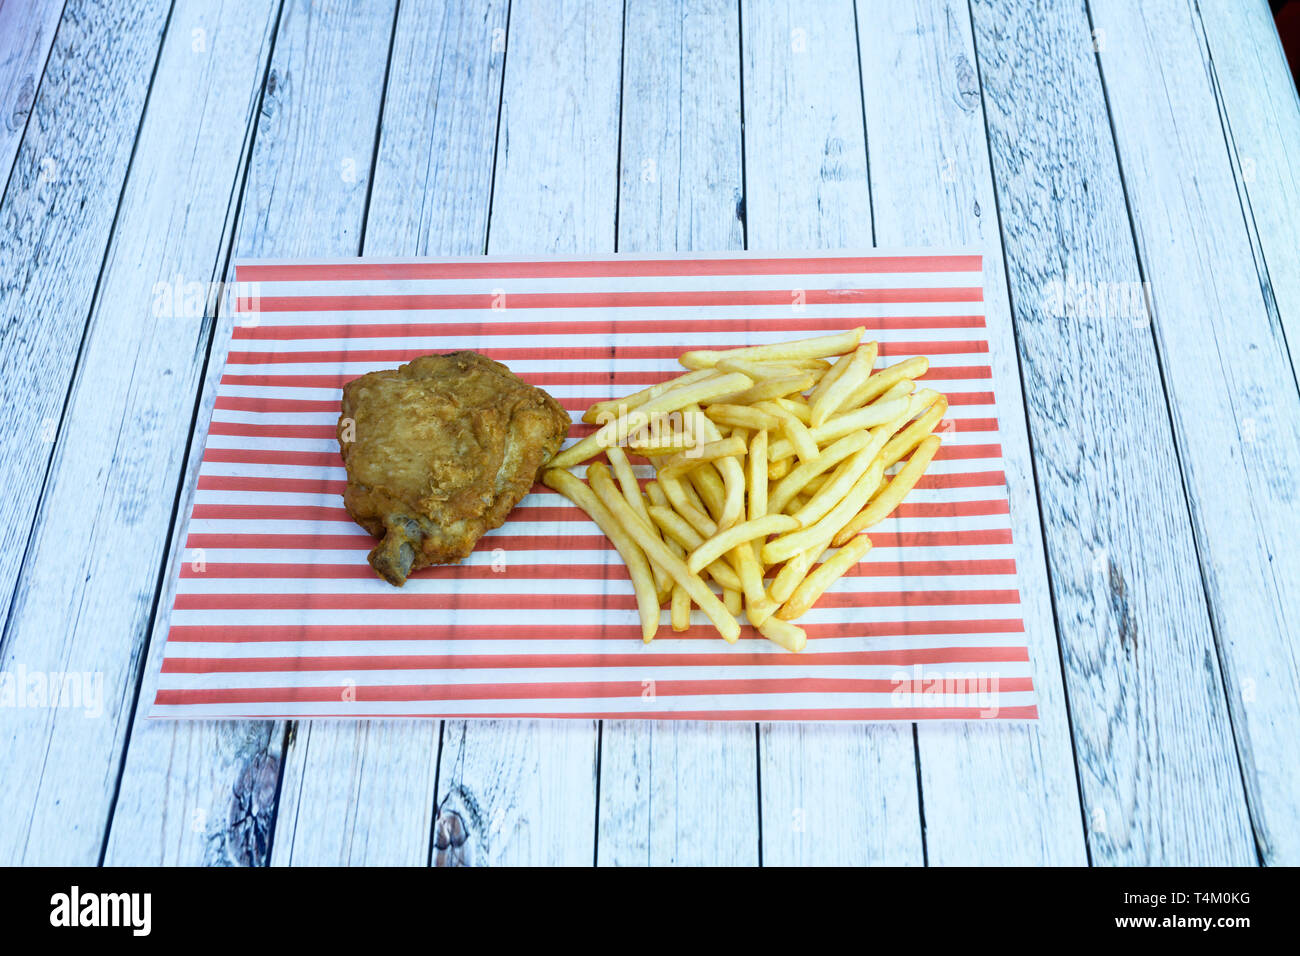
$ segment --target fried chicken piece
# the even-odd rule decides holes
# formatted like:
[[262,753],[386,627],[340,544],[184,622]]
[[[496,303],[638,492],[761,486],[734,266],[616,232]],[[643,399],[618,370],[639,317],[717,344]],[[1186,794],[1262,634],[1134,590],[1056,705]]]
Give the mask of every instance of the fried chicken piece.
[[499,527],[561,445],[570,424],[570,416],[550,395],[516,377],[508,368],[477,353],[468,351],[420,357],[398,368],[367,373],[345,385],[337,434],[348,477],[343,504],[356,522],[381,540],[369,554],[369,563],[381,577],[399,587],[411,572],[428,565],[457,562],[469,554],[485,531]]

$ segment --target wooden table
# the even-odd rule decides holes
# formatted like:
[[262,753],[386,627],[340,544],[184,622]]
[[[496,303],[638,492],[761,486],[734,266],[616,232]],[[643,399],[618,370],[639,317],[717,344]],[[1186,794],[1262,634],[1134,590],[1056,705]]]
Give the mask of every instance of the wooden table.
[[[553,0],[319,0],[11,0],[0,8],[0,250],[3,669],[12,681],[81,673],[101,682],[102,712],[45,706],[0,706],[0,863],[144,864],[566,863],[1300,864],[1300,392],[1300,110],[1266,4],[1260,0],[1014,2],[797,0]],[[234,257],[835,248],[971,244],[982,249],[1007,471],[1041,719],[1034,725],[825,726],[626,722],[147,722],[161,650],[183,528],[231,317],[209,285],[230,277]]]

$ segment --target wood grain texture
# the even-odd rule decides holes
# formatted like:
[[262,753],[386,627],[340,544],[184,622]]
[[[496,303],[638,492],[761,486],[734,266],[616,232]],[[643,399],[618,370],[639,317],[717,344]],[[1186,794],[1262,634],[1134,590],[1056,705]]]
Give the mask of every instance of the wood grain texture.
[[404,5],[399,9],[364,246],[367,256],[475,255],[485,251],[503,67],[506,52],[508,0],[490,0],[476,5]]
[[[742,249],[743,243],[738,11],[734,4],[679,0],[667,4],[630,3],[625,26],[619,193],[618,250],[626,252]],[[758,861],[759,833],[755,726],[743,722],[605,721],[602,736],[597,862],[603,865],[755,865]]]
[[972,245],[985,255],[984,289],[994,390],[1001,413],[998,423],[1012,517],[1019,591],[1039,702],[1037,724],[918,723],[917,732],[922,799],[925,807],[927,860],[932,865],[1082,865],[1087,859],[1055,623],[1052,611],[997,214],[967,5],[946,0],[918,0],[914,3],[862,1],[857,4],[864,102],[876,240],[881,246]]
[[1300,248],[1300,100],[1267,0],[1199,0],[1195,7],[1207,63],[1234,168],[1267,304],[1287,339],[1293,373],[1300,369],[1300,270],[1295,267],[1296,248]]
[[[271,857],[273,839],[286,839],[288,856],[324,857],[330,848],[365,862],[391,848],[374,846],[364,825],[358,825],[354,850],[325,834],[319,844],[294,836],[295,813],[328,799],[344,820],[354,804],[370,798],[376,784],[364,770],[347,776],[349,788],[327,794],[302,784],[285,828],[276,827],[276,791],[281,777],[284,722],[148,721],[179,565],[187,559],[183,528],[192,503],[203,444],[229,342],[233,317],[225,310],[218,315],[201,392],[192,389],[187,400],[197,416],[194,441],[180,487],[177,522],[163,572],[164,591],[150,646],[149,668],[139,701],[106,854],[108,863],[229,864],[265,865]],[[235,257],[354,256],[359,250],[394,13],[393,3],[295,0],[284,5],[263,90],[233,248]],[[345,766],[351,752],[342,736],[333,738],[321,761]],[[291,749],[303,726],[288,735]],[[402,785],[419,789],[417,779]],[[380,737],[382,727],[366,731]]]
[[[410,4],[399,7],[388,74],[373,185],[366,217],[363,254],[380,256],[471,255],[482,252],[487,229],[492,167],[505,47],[507,2],[498,0],[486,6]],[[441,721],[303,722],[287,750],[273,863],[289,865],[375,863],[421,865],[429,863]]]
[[[597,0],[514,4],[510,16],[488,248],[489,253],[608,253],[614,251],[622,10],[617,6]],[[479,721],[447,721],[439,777],[439,809],[435,837],[435,863],[477,863],[590,864],[594,858],[598,732],[595,721]]]
[[1092,862],[1109,864],[1246,864],[1255,861],[1242,787],[1159,365],[1140,292],[1141,276],[1131,243],[1123,191],[1086,13],[1081,3],[1027,11],[1004,1],[974,5],[975,36],[1028,408]]
[[437,721],[340,720],[298,722],[287,740],[271,861],[274,866],[424,866],[428,864],[437,764]]
[[7,183],[33,105],[64,5],[64,0],[31,0],[0,4],[0,183]]
[[[862,248],[873,243],[866,149],[853,7],[850,1],[741,3],[746,192],[749,249]],[[924,861],[913,736],[910,724],[834,726],[819,724],[765,724],[759,730],[764,864],[919,864]]]
[[[5,671],[23,665],[29,672],[93,674],[100,681],[104,707],[98,718],[64,708],[5,710],[0,743],[6,785],[5,804],[13,810],[0,825],[0,858],[13,862],[96,863],[100,854],[154,608],[157,584],[206,344],[201,297],[193,314],[169,295],[160,300],[159,283],[195,282],[202,289],[219,275],[218,255],[228,237],[230,203],[241,176],[244,135],[251,122],[276,3],[183,4],[173,10],[89,325],[5,637]],[[196,47],[193,30],[203,30],[205,43]]]
[[0,612],[7,616],[60,423],[144,106],[168,10],[166,0],[148,0],[127,4],[72,1],[67,6],[59,35],[49,56],[42,86],[11,172],[0,215],[0,399],[7,411],[0,421],[0,547]]
[[[0,710],[0,861],[117,863],[282,864],[509,863],[746,863],[763,862],[1078,863],[1086,845],[1096,863],[1292,863],[1300,859],[1295,741],[1300,733],[1295,468],[1300,461],[1296,366],[1299,110],[1264,3],[1177,0],[1134,7],[1105,0],[1033,7],[997,0],[779,2],[488,2],[479,7],[395,3],[285,1],[271,63],[266,62],[278,4],[69,3],[56,35],[59,0],[0,6],[0,174],[13,173],[0,204],[0,481],[0,588],[9,622],[0,641],[0,671],[89,672],[103,680],[103,716],[67,709]],[[738,248],[754,249],[973,242],[984,245],[990,317],[1013,310],[1016,331],[994,328],[995,390],[1014,409],[1023,377],[1028,421],[1000,421],[1040,708],[1038,727],[760,727],[721,724],[448,722],[422,723],[148,722],[198,465],[233,317],[151,315],[155,281],[226,278],[229,255],[406,255]],[[1067,689],[1081,781],[1073,779],[1062,706]],[[1065,683],[1052,641],[1055,604]],[[1139,293],[1149,279],[1152,322]],[[32,25],[15,44],[9,23]]]
[[1300,727],[1300,555],[1295,538],[1300,516],[1295,467],[1300,458],[1300,395],[1267,278],[1255,261],[1196,14],[1187,0],[1145,4],[1139,17],[1128,5],[1099,0],[1093,4],[1094,28],[1104,28],[1108,39],[1099,57],[1111,109],[1141,265],[1151,289],[1153,321],[1214,629],[1259,853],[1267,863],[1300,864],[1300,762],[1296,758]]

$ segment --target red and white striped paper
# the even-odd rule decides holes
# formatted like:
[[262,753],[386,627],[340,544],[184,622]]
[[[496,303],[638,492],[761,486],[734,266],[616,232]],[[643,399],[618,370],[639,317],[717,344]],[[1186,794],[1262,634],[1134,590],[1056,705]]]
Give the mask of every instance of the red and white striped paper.
[[[435,260],[262,261],[239,264],[235,278],[254,289],[235,328],[204,453],[152,716],[164,717],[522,717],[795,720],[1025,719],[1037,716],[1019,597],[983,306],[981,257],[967,252],[869,253]],[[684,635],[664,626],[651,645],[641,643],[633,591],[622,560],[597,528],[568,501],[539,485],[463,564],[419,571],[399,590],[376,578],[365,560],[373,541],[342,509],[345,472],[333,437],[343,383],[428,353],[479,350],[555,396],[577,419],[584,407],[681,373],[675,358],[686,349],[777,342],[861,326],[880,343],[881,364],[922,353],[932,358],[926,383],[950,396],[943,447],[927,474],[894,516],[870,532],[875,548],[800,621],[810,636],[805,652],[789,654],[746,626],[737,645],[724,644],[698,610]]]

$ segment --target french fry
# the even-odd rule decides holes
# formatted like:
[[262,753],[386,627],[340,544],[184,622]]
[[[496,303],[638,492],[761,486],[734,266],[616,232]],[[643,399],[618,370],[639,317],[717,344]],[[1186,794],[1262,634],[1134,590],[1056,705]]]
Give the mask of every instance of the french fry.
[[[781,431],[786,437],[775,444],[790,448],[803,461],[813,460],[818,454],[817,442],[812,431],[793,413],[774,403],[763,403],[760,407],[776,416],[781,422]],[[773,457],[772,452],[773,444],[769,449],[769,458]]]
[[713,367],[724,358],[746,361],[786,361],[794,359],[821,358],[850,351],[857,347],[866,327],[859,327],[850,331],[789,342],[739,348],[719,351],[705,350],[688,352],[679,357],[679,361],[685,368],[700,369]]
[[853,408],[867,404],[890,388],[904,379],[917,379],[925,374],[929,367],[929,359],[919,355],[878,371],[851,394],[845,403],[847,407]]
[[[691,604],[690,596],[682,585],[674,582],[671,589],[670,604],[670,626],[674,632],[682,632],[689,629]],[[676,557],[683,559],[686,553],[685,549],[674,541],[665,539],[665,543]]]
[[692,552],[687,559],[687,566],[693,573],[697,573],[718,558],[744,543],[773,534],[797,531],[800,526],[797,520],[787,515],[769,515],[741,523],[721,531]]
[[792,469],[794,460],[793,456],[789,456],[777,461],[771,461],[769,453],[768,476],[770,481],[775,481],[784,478]]
[[915,381],[911,379],[904,379],[896,383],[868,404],[884,401],[890,401],[895,399],[907,397],[912,394],[916,387]]
[[[822,450],[815,459],[800,464],[777,482],[770,492],[768,506],[771,511],[782,512],[789,501],[804,488],[812,488],[813,479],[869,444],[873,436],[871,431],[860,430],[844,436]],[[755,453],[752,445],[749,466],[753,467]],[[776,466],[780,462],[769,465],[769,477]],[[791,462],[791,458],[784,458],[784,462]]]
[[810,393],[807,400],[810,408],[815,405],[819,399],[847,370],[861,346],[859,348],[838,357],[830,369],[825,373],[816,386]]
[[774,616],[769,618],[757,628],[763,636],[789,651],[798,652],[804,649],[806,645],[806,633],[802,628]]
[[659,477],[680,477],[707,463],[726,457],[744,457],[748,452],[745,440],[733,436],[721,440],[709,442],[697,448],[677,454],[659,466],[658,473]]
[[690,372],[623,397],[595,403],[584,412],[581,420],[589,424],[601,424],[601,419],[628,413],[665,392],[716,376],[714,369],[703,369]]
[[[747,375],[757,383],[767,379],[786,377],[791,375],[813,373],[816,378],[820,378],[831,367],[830,363],[820,359],[806,360],[796,360],[787,363],[746,361],[741,359],[725,358],[718,361],[715,370],[725,372],[739,372]],[[805,361],[809,364],[799,364]]]
[[733,619],[738,618],[743,610],[743,601],[741,592],[737,590],[724,588],[723,593],[723,598],[725,610],[731,615]]
[[647,482],[645,488],[645,492],[652,505],[664,507],[669,507],[669,503],[667,498],[657,481],[652,480]]
[[625,446],[627,451],[649,459],[660,458],[666,458],[678,454],[690,447],[673,438],[666,441],[648,441],[643,444],[635,443],[631,438]]
[[[822,517],[846,495],[856,480],[877,457],[901,420],[895,418],[894,422],[879,426],[865,433],[870,437],[866,444],[834,472],[827,475],[815,490],[805,487],[804,491],[809,493],[809,498],[796,508],[786,512],[792,514],[805,526],[811,525]],[[885,465],[882,460],[881,467],[882,473]]]
[[751,407],[726,403],[707,405],[704,410],[705,414],[718,425],[738,426],[756,430],[775,430],[779,424],[779,419],[770,414]]
[[795,398],[775,398],[772,403],[792,414],[804,424],[808,426],[811,416],[811,410],[808,402],[801,397]]
[[802,527],[811,526],[823,517],[848,494],[856,482],[867,470],[879,452],[879,446],[885,442],[882,435],[842,463],[823,486],[792,514]]
[[691,430],[670,430],[666,434],[654,435],[645,430],[630,433],[625,444],[627,450],[645,457],[658,457],[672,455],[693,449],[704,443],[703,439]]
[[829,540],[824,540],[798,553],[786,561],[768,589],[769,598],[779,604],[784,604],[795,591],[813,565],[829,544]]
[[688,475],[686,479],[663,479],[664,487],[668,488],[673,481],[680,481],[685,496],[692,506],[705,515],[709,515],[711,511],[716,517],[717,509],[709,509],[697,490],[697,484],[703,483],[706,477],[711,477],[710,469],[700,469],[692,476]]
[[[737,458],[733,456],[716,460],[717,471],[721,474],[725,489],[724,505],[717,521],[719,529],[725,530],[744,518],[745,498],[744,471]],[[705,416],[700,415],[699,424],[702,431],[711,442],[718,439],[717,426]]]
[[886,444],[881,452],[886,469],[910,453],[939,423],[948,410],[948,399],[942,395],[937,395],[935,403]]
[[[549,469],[542,474],[543,483],[568,498],[591,518],[612,542],[627,566],[636,598],[644,642],[649,643],[657,632],[660,615],[660,606],[648,558],[633,534],[629,532],[592,488],[567,471],[558,469]],[[630,513],[635,514],[622,496],[614,491],[614,495]]]
[[[639,484],[625,453],[618,446],[611,446],[607,451],[607,456],[622,493],[630,505],[649,523],[649,517]],[[671,578],[664,569],[652,560],[650,564],[655,581],[657,593],[660,603],[670,596],[673,586]]]
[[851,394],[866,382],[871,373],[876,358],[878,345],[873,341],[857,348],[850,356],[844,372],[827,389],[810,401],[811,415],[809,425],[815,428],[822,425],[845,404]]
[[591,458],[608,446],[622,444],[630,433],[645,425],[655,417],[665,415],[705,402],[740,393],[753,385],[752,379],[738,373],[728,373],[698,381],[666,391],[646,402],[632,414],[621,415],[602,426],[594,433],[558,453],[548,465],[552,468],[567,468]]
[[748,499],[748,518],[752,520],[762,516],[768,512],[768,461],[767,456],[768,430],[759,430],[752,438],[747,459]]
[[816,374],[809,372],[782,377],[769,378],[758,382],[752,387],[735,396],[731,401],[736,404],[756,403],[803,392],[814,385],[817,380]]
[[692,489],[690,494],[686,493],[689,487],[678,479],[659,479],[658,484],[671,504],[672,508],[700,534],[705,538],[710,537],[717,533],[717,525],[708,515],[702,503]]
[[[824,473],[809,480],[802,491],[809,496],[816,493],[825,484],[830,475]],[[790,511],[798,510],[798,507],[792,508],[787,507],[785,510]],[[803,495],[796,495],[796,497],[803,497]],[[784,461],[790,461],[790,459],[784,459]]]
[[[902,398],[863,407],[835,416],[821,426],[809,431],[816,445],[822,445],[855,431],[892,421],[908,409],[908,400]],[[796,453],[794,445],[787,439],[782,439],[769,445],[769,460],[780,460]],[[801,461],[810,460],[800,455]]]
[[939,436],[931,435],[921,441],[904,466],[860,513],[847,522],[835,536],[834,543],[840,545],[859,532],[874,526],[890,514],[915,485],[933,459],[941,443]]
[[724,483],[717,470],[711,463],[709,467],[698,469],[689,473],[686,479],[689,487],[693,487],[705,507],[707,513],[716,521],[721,515],[725,506],[726,493]]
[[683,632],[689,630],[690,622],[691,601],[689,594],[681,584],[675,584],[672,590],[670,608],[670,624],[673,632]]
[[[674,555],[613,487],[613,481],[606,466],[596,461],[588,467],[588,477],[594,491],[607,506],[615,518],[645,551],[646,555],[662,564],[677,583],[684,587],[695,604],[704,612],[725,640],[734,643],[739,637],[739,625],[734,617],[705,584],[702,578],[688,570],[687,565]],[[656,603],[656,626],[658,614]]]
[[[663,531],[665,539],[678,544],[688,553],[699,547],[705,539],[686,520],[667,506],[652,505],[649,509],[651,519]],[[743,585],[739,576],[725,561],[717,560],[706,569],[710,575],[721,587],[742,590]]]
[[608,452],[609,461],[615,477],[625,498],[634,509],[644,517],[648,517],[638,481],[623,450],[617,447],[612,447]]
[[862,559],[872,546],[869,538],[865,535],[858,535],[853,537],[832,556],[821,564],[803,580],[790,597],[775,614],[782,620],[793,620],[805,614],[832,583],[837,580]]
[[821,540],[832,538],[860,511],[879,485],[884,470],[878,457],[855,484],[846,497],[814,525],[800,528],[768,542],[763,546],[761,557],[764,562],[772,564],[785,560]]
[[769,598],[763,586],[762,573],[752,544],[747,542],[732,550],[731,556],[742,585],[741,589],[744,600],[744,607],[751,624],[757,627],[777,610],[779,605]]

